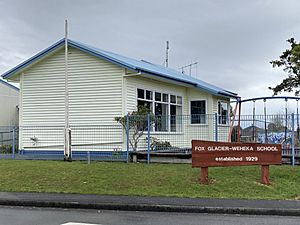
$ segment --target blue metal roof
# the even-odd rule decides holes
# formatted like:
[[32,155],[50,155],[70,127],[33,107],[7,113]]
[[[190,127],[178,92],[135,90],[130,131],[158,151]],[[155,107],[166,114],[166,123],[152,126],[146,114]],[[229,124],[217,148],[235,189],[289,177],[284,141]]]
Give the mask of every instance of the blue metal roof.
[[[121,66],[147,75],[151,75],[160,77],[192,85],[208,92],[215,95],[219,95],[223,96],[236,98],[237,94],[223,89],[200,80],[190,76],[188,76],[176,70],[158,65],[142,60],[137,60],[104,50],[97,48],[75,41],[68,39],[69,46],[76,48],[93,55]],[[51,46],[34,56],[15,67],[10,70],[1,76],[6,79],[10,77],[24,68],[28,66],[37,60],[63,45],[65,40],[63,38]]]
[[1,79],[0,78],[0,82],[7,86],[16,90],[19,91],[19,88]]

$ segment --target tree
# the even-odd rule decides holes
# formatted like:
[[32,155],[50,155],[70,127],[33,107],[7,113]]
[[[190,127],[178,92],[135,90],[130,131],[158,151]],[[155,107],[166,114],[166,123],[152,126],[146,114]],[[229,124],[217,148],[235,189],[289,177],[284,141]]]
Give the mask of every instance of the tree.
[[[274,87],[269,87],[269,89],[273,91],[274,95],[276,95],[282,91],[292,92],[293,90],[298,88],[300,85],[300,44],[299,42],[297,43],[294,38],[291,38],[286,41],[291,45],[289,49],[285,50],[279,57],[279,58],[280,59],[269,62],[271,63],[273,67],[282,67],[284,71],[288,73],[288,77],[284,79],[283,79],[281,83]],[[300,90],[295,90],[295,95],[299,95],[300,91]]]
[[[148,127],[148,114],[150,114],[150,119],[151,123],[154,123],[156,119],[152,112],[151,113],[150,109],[144,106],[139,106],[137,111],[133,111],[133,112],[126,116],[120,117],[115,117],[115,120],[122,125],[125,130],[128,129],[129,131],[132,130],[127,138],[129,139],[129,142],[134,152],[137,151],[138,144],[145,130],[146,131]],[[131,138],[130,136],[131,133]]]
[[285,117],[282,116],[284,115],[277,114],[279,115],[274,115],[271,120],[271,121],[268,125],[268,131],[271,132],[284,132],[285,130]]

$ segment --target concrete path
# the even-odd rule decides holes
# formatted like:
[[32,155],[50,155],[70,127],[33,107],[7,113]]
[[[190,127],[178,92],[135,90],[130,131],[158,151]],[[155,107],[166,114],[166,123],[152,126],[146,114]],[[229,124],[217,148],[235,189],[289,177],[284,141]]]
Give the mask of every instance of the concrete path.
[[104,210],[150,211],[169,212],[209,213],[234,214],[276,215],[287,216],[300,216],[300,201],[295,200],[291,201],[281,200],[244,200],[222,199],[210,199],[188,198],[160,197],[115,196],[84,195],[74,194],[30,193],[7,192],[0,192],[0,205],[43,207],[66,208],[95,209]]

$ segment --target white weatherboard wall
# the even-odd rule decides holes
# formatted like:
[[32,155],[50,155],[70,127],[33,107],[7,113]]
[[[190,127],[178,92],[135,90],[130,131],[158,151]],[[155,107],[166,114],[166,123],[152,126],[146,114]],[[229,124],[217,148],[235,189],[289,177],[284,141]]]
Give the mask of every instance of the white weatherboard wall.
[[0,126],[18,126],[18,115],[19,95],[19,91],[1,82],[0,83],[0,103],[1,107],[0,112]]
[[[121,125],[116,122],[113,117],[124,115],[136,109],[137,101],[137,88],[163,92],[182,96],[183,104],[182,115],[190,115],[190,100],[207,100],[207,113],[211,115],[217,112],[217,103],[220,99],[206,92],[190,86],[165,81],[146,78],[145,75],[133,75],[127,76],[126,69],[74,48],[70,47],[68,58],[69,121],[72,131],[72,140],[73,150],[98,150],[109,151],[125,149],[125,136]],[[64,47],[36,63],[22,73],[20,79],[21,95],[20,114],[20,149],[53,150],[62,150],[64,139],[65,109],[64,90],[65,86],[64,59]],[[181,132],[163,132],[150,134],[160,139],[171,142],[172,146],[185,147],[190,147],[192,139],[214,140],[212,119],[208,120],[207,124],[190,124],[190,119],[184,119]],[[145,137],[138,146],[146,146]]]
[[[101,146],[96,147],[91,145],[95,142],[99,143],[109,137],[109,142],[119,142],[122,138],[122,130],[114,120],[114,117],[122,115],[122,80],[123,68],[83,52],[74,48],[69,48],[68,63],[69,110],[69,119],[71,128],[75,130],[72,136],[77,137],[73,144],[90,144],[89,149],[94,149],[101,148]],[[20,80],[22,91],[22,116],[20,117],[22,129],[21,136],[21,149],[29,149],[36,148],[40,146],[50,146],[44,150],[55,149],[62,149],[64,136],[63,135],[63,130],[65,118],[64,84],[64,47],[63,48],[37,63],[23,73]],[[100,126],[110,130],[108,132],[100,132]],[[39,140],[35,143],[29,139],[34,136]],[[46,129],[33,128],[32,126],[45,127]],[[78,150],[85,149],[85,146],[77,147]],[[88,127],[91,135],[86,135]],[[120,147],[119,143],[117,146],[111,146],[111,148]],[[47,129],[47,125],[52,127]]]
[[[207,124],[190,124],[190,117],[188,116],[187,117],[183,116],[182,129],[180,132],[155,132],[151,133],[151,136],[163,141],[168,141],[173,146],[183,148],[187,148],[191,147],[191,139],[206,140],[214,140],[213,122],[214,118],[214,113],[217,113],[217,107],[216,107],[218,99],[212,95],[208,93],[197,88],[192,87],[188,87],[176,84],[173,84],[162,81],[150,79],[137,75],[135,76],[127,76],[125,84],[127,92],[126,93],[126,113],[136,110],[137,100],[137,88],[140,88],[155,91],[172,94],[181,95],[183,99],[183,108],[182,112],[184,116],[185,115],[190,115],[190,101],[195,100],[206,100],[207,114],[209,114],[207,120]],[[146,139],[147,134],[144,134],[139,144],[140,149],[146,149],[147,144]]]

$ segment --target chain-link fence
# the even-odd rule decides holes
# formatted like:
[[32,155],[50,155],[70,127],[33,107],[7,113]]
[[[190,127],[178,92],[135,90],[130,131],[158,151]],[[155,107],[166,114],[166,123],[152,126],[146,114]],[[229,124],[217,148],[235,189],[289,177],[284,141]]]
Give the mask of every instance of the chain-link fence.
[[18,127],[11,127],[4,126],[0,127],[0,158],[4,158],[7,159],[11,158],[13,159],[18,152],[18,141],[19,131]]
[[[231,122],[228,118],[220,116],[216,114],[200,115],[191,115],[155,116],[150,114],[142,116],[127,116],[113,125],[89,125],[71,126],[71,138],[72,160],[85,160],[90,161],[94,160],[111,161],[130,161],[134,155],[138,153],[144,156],[144,160],[150,161],[150,155],[161,154],[172,156],[176,154],[183,158],[187,158],[191,156],[191,140],[230,141],[234,142],[238,141],[238,134],[241,142],[248,142],[271,143],[282,144],[283,148],[283,157],[291,157],[292,155],[299,158],[300,154],[299,118],[294,115],[256,115],[254,116],[240,115],[240,131],[238,131],[238,121],[234,121],[232,129],[230,128]],[[44,159],[60,160],[64,159],[65,131],[65,126],[23,126],[19,127],[0,127],[0,158]]]
[[[9,127],[0,129],[0,138],[2,137],[0,158],[30,159],[55,160],[64,160],[65,126],[22,126],[17,128]],[[72,160],[85,160],[90,161],[94,160],[109,161],[127,161],[125,130],[123,128],[120,124],[108,125],[70,126],[71,132]]]
[[[155,155],[160,153],[164,155],[176,153],[183,155],[191,155],[191,140],[207,140],[211,141],[238,142],[238,120],[234,121],[231,128],[231,121],[225,117],[215,114],[210,115],[163,116],[152,116],[150,115],[138,118],[142,121],[143,126],[129,126],[129,151],[133,152],[138,152],[141,158],[149,162],[151,155]],[[268,143],[281,144],[283,148],[283,157],[291,159],[293,157],[298,159],[300,155],[299,144],[300,146],[299,135],[299,118],[292,114],[288,115],[258,115],[254,116],[240,115],[240,142],[247,142]],[[127,120],[132,121],[137,119],[129,116]]]
[[[168,152],[182,152],[191,151],[191,140],[195,139],[202,140],[214,140],[218,139],[223,141],[227,140],[226,132],[228,135],[229,125],[222,126],[217,129],[215,127],[215,115],[203,115],[197,116],[181,115],[179,116],[149,116],[149,118],[146,116],[137,118],[135,117],[129,116],[129,135],[130,151],[146,151],[150,147],[150,151],[161,152],[159,151]],[[136,121],[138,119],[141,121]]]

